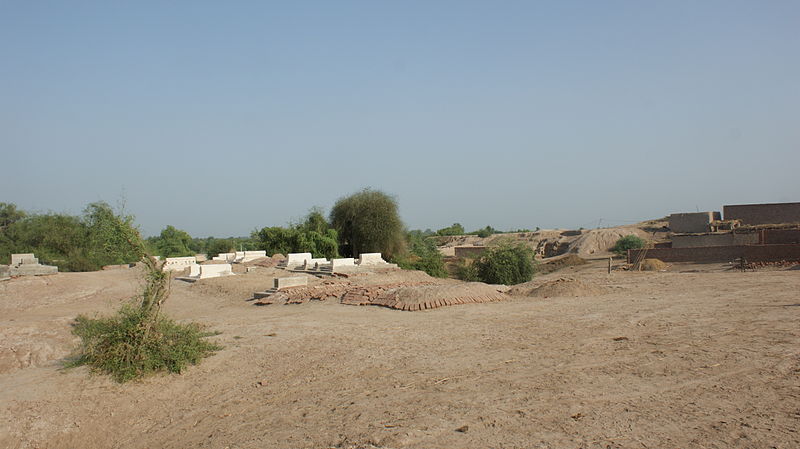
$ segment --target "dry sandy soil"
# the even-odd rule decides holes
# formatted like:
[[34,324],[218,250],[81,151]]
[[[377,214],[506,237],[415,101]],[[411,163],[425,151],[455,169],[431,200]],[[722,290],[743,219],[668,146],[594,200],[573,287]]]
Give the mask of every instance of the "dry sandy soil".
[[247,301],[250,292],[270,286],[270,270],[262,270],[203,285],[174,282],[166,312],[179,319],[199,321],[222,333],[214,338],[226,348],[180,375],[164,375],[122,385],[83,369],[62,370],[59,365],[75,343],[68,326],[77,314],[110,313],[138,288],[137,269],[89,273],[63,273],[48,277],[14,279],[0,284],[0,448],[714,448],[800,448],[800,270],[746,272],[724,271],[711,265],[708,272],[616,272],[607,276],[603,260],[536,278],[541,282],[572,276],[603,294],[573,297],[514,297],[506,301],[408,312],[372,306],[345,306],[332,301],[258,307]]

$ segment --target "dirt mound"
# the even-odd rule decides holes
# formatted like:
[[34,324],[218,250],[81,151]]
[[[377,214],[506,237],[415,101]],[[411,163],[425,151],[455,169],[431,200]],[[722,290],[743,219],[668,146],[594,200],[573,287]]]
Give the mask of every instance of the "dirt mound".
[[281,260],[283,260],[286,258],[267,257],[265,258],[260,258],[255,260],[251,262],[251,265],[268,268],[273,268],[278,266]]
[[649,234],[636,227],[621,227],[600,229],[596,229],[586,232],[576,239],[569,247],[569,252],[575,253],[584,258],[595,256],[603,256],[608,255],[610,250],[620,238],[632,234],[645,239],[649,238]]
[[559,256],[541,264],[537,268],[537,272],[540,273],[545,274],[554,272],[563,268],[574,266],[585,265],[588,261],[575,254],[568,254],[564,257]]
[[660,260],[652,258],[649,258],[644,260],[641,264],[641,271],[662,271],[667,269],[669,265]]
[[604,288],[590,285],[578,280],[569,278],[560,278],[555,280],[546,282],[537,286],[532,286],[533,282],[518,285],[513,287],[509,292],[511,295],[518,296],[539,297],[543,298],[556,297],[573,297],[594,296],[606,293]]
[[451,305],[500,301],[506,299],[507,295],[498,291],[497,287],[477,282],[457,283],[433,285],[409,286],[401,287],[387,291],[374,300],[370,304],[411,311],[430,309]]

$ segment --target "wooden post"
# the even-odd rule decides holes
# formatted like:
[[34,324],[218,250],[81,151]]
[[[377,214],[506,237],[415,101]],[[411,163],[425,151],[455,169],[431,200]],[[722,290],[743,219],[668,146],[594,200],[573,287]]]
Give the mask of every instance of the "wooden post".
[[608,274],[611,274],[612,262],[613,256],[610,256],[608,260]]

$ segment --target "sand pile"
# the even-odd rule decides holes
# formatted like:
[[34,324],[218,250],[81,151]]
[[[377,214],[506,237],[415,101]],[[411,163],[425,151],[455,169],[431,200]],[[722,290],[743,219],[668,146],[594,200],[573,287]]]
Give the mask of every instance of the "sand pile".
[[661,260],[652,258],[649,258],[642,261],[640,268],[643,271],[663,271],[667,269],[668,265]]
[[410,286],[405,286],[389,290],[382,294],[369,304],[411,311],[431,309],[451,305],[499,301],[507,299],[507,295],[498,291],[497,287],[477,282],[469,283],[453,283],[432,285]]
[[576,239],[569,247],[569,252],[576,253],[580,256],[585,258],[591,256],[601,256],[608,255],[610,248],[622,237],[632,234],[645,239],[649,237],[647,233],[636,227],[618,227],[616,228],[596,229],[586,232]]
[[569,267],[583,265],[587,264],[587,261],[575,254],[568,254],[563,256],[558,256],[551,258],[545,262],[541,263],[537,268],[537,273],[544,274],[551,273],[558,270]]
[[264,257],[266,258],[259,258],[247,264],[266,268],[273,268],[278,266],[281,261],[286,258]]
[[546,298],[553,297],[571,297],[594,296],[606,293],[604,288],[590,285],[578,280],[569,278],[560,278],[555,280],[546,282],[537,286],[532,282],[517,285],[512,288],[509,293],[515,296],[522,296]]

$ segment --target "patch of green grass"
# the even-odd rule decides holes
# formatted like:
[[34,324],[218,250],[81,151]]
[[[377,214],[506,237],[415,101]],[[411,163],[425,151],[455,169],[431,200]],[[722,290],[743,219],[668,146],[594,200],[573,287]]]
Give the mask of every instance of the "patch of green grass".
[[180,373],[189,365],[197,364],[201,359],[210,355],[222,348],[217,344],[207,341],[206,337],[218,334],[204,331],[198,324],[182,324],[163,316],[154,316],[142,308],[125,305],[113,316],[106,318],[89,318],[85,316],[78,316],[73,327],[73,333],[81,338],[82,342],[78,354],[65,365],[69,367],[87,365],[94,371],[108,374],[120,383],[143,377],[158,372]]

